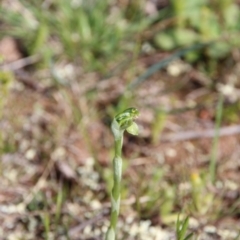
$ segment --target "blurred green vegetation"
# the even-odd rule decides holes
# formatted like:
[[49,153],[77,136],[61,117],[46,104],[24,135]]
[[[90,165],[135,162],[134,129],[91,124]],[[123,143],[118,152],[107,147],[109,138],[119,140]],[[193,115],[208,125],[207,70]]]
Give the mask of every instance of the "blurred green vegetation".
[[[9,94],[11,83],[13,82],[14,78],[13,74],[11,72],[7,71],[2,71],[0,70],[0,109],[0,119],[3,119],[3,111]],[[3,131],[0,131],[0,156],[3,152],[7,152],[11,150],[10,149],[7,144],[6,141],[6,135],[4,139],[4,135]]]
[[[235,47],[239,47],[240,43],[237,40],[239,37],[240,24],[239,26],[240,16],[239,8],[235,0],[224,0],[218,1],[200,0],[192,1],[188,0],[184,1],[178,1],[172,0],[170,8],[171,15],[173,19],[173,23],[166,30],[156,35],[155,40],[156,44],[161,48],[167,50],[171,50],[180,47],[190,45],[196,43],[202,43],[212,41],[216,42],[207,48],[205,52],[206,56],[212,59],[220,59],[225,57],[230,54],[231,50]],[[201,61],[201,54],[198,52],[187,55],[187,60],[192,61]]]
[[[150,31],[158,24],[164,25],[165,22],[171,21],[158,31],[154,30],[150,42],[153,40],[155,47],[166,51],[170,51],[185,46],[189,46],[199,43],[204,43],[214,41],[204,52],[196,51],[186,54],[186,59],[190,61],[201,61],[206,57],[216,60],[224,58],[230,54],[232,49],[239,47],[240,13],[237,3],[233,0],[223,0],[219,1],[201,0],[169,1],[169,5],[154,16],[146,17],[144,13],[144,5],[145,1],[130,2],[122,8],[117,6],[115,2],[110,0],[98,1],[72,1],[64,0],[45,2],[47,1],[35,1],[19,0],[20,4],[18,8],[14,8],[2,7],[0,11],[0,20],[3,24],[4,22],[0,36],[10,35],[20,39],[26,50],[29,55],[41,53],[45,60],[52,58],[56,59],[63,56],[75,61],[86,70],[97,70],[107,73],[110,66],[117,66],[114,63],[121,61],[136,48],[139,43],[144,43],[145,39],[140,36],[145,31]],[[138,46],[138,52],[141,52]]]
[[51,57],[56,57],[63,56],[82,64],[86,70],[98,70],[106,72],[110,62],[114,62],[119,57],[123,57],[125,52],[129,52],[132,48],[134,43],[128,41],[135,33],[143,29],[146,21],[138,16],[137,20],[132,19],[130,24],[126,18],[130,11],[135,11],[138,13],[139,3],[135,3],[132,10],[129,9],[121,11],[120,9],[112,7],[113,1],[106,0],[102,1],[70,1],[66,0],[52,1],[49,4],[44,1],[32,1],[20,0],[21,6],[18,10],[1,8],[1,15],[0,20],[5,23],[4,29],[1,33],[2,37],[7,34],[21,39],[22,42],[29,55],[40,53],[47,60]]

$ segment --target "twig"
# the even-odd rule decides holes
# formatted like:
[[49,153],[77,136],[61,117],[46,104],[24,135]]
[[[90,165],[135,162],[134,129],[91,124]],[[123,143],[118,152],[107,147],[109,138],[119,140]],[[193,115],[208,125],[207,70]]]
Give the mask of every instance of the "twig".
[[14,61],[15,62],[8,63],[1,65],[0,66],[0,70],[6,70],[15,71],[19,69],[23,68],[27,66],[35,63],[39,61],[40,57],[39,55],[34,55],[32,56],[31,56]]
[[109,213],[109,209],[106,209],[106,208],[102,210],[99,214],[92,218],[84,222],[79,225],[76,226],[69,230],[69,233],[68,233],[70,237],[73,237],[83,230],[86,226],[91,225],[91,226],[95,223],[101,221],[99,220],[103,219],[103,217]]
[[47,89],[45,88],[35,81],[34,80],[27,72],[21,69],[17,70],[16,69],[15,73],[18,81],[20,82],[26,87],[32,90],[36,91],[40,93],[41,92],[43,92]]
[[41,189],[43,184],[46,180],[52,169],[54,165],[54,160],[52,159],[50,159],[47,164],[47,165],[44,170],[42,174],[35,185],[31,190],[28,195],[24,197],[23,203],[26,205],[30,203],[34,197],[37,192]]
[[[163,134],[160,138],[161,141],[164,142],[174,142],[191,140],[205,138],[213,138],[215,135],[216,134],[215,129],[206,129],[206,130],[186,131],[179,132],[175,133]],[[240,132],[240,125],[232,125],[234,126],[229,126],[220,128],[219,131],[219,137],[227,136],[232,135],[239,134]]]

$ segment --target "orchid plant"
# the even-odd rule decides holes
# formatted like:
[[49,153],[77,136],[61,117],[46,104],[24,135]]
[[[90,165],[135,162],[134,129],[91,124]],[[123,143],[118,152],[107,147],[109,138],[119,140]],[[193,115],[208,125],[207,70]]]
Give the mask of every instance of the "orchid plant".
[[122,151],[123,137],[125,129],[129,133],[133,135],[138,135],[138,125],[133,121],[139,116],[139,111],[135,108],[128,108],[114,117],[111,125],[111,129],[113,133],[115,141],[115,155],[113,161],[113,177],[114,182],[111,194],[111,208],[110,225],[106,234],[105,240],[115,240],[116,236],[116,229],[119,213],[120,208],[121,190],[122,165],[122,157],[121,159]]

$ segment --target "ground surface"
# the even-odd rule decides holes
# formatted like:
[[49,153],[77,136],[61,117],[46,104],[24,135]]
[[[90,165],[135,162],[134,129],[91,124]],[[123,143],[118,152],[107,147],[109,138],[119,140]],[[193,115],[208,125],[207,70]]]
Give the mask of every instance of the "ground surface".
[[[68,84],[62,84],[51,75],[49,70],[38,65],[41,61],[36,58],[33,64],[25,63],[29,66],[14,67],[15,61],[21,59],[24,64],[26,59],[20,49],[16,47],[14,38],[5,38],[0,43],[1,54],[5,56],[5,64],[10,68],[14,68],[7,93],[2,93],[3,104],[0,127],[3,138],[0,171],[0,239],[82,239],[103,239],[108,226],[110,204],[109,193],[112,185],[111,161],[113,157],[113,138],[109,128],[113,117],[120,109],[134,106],[139,109],[140,115],[137,120],[140,130],[139,136],[135,137],[125,134],[123,150],[123,179],[121,213],[118,227],[119,231],[119,239],[130,240],[166,240],[175,239],[175,225],[178,213],[184,218],[189,215],[189,231],[194,233],[194,239],[222,239],[231,240],[238,239],[240,228],[240,162],[239,135],[240,131],[239,110],[240,65],[239,50],[234,53],[235,59],[230,68],[223,60],[216,82],[198,69],[181,60],[170,63],[167,67],[148,78],[127,93],[126,88],[133,78],[142,74],[153,64],[170,55],[165,53],[157,53],[136,57],[131,71],[125,70],[108,78],[94,72],[86,73],[78,73],[78,67],[72,63],[60,62],[56,65],[57,73],[69,79]],[[215,127],[221,110],[220,127]],[[216,171],[210,167],[216,160]],[[233,89],[231,79],[235,79]],[[224,100],[221,106],[221,94]]]

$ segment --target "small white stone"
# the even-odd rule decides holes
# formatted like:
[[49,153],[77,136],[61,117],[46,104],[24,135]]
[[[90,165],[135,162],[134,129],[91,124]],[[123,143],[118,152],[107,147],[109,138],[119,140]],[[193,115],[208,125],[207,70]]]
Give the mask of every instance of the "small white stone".
[[176,156],[177,154],[176,150],[172,148],[168,148],[169,149],[166,149],[165,153],[167,154],[165,155],[172,158]]
[[25,155],[26,159],[31,160],[33,160],[35,158],[36,154],[36,150],[34,149],[31,149],[27,150],[27,151]]
[[55,149],[52,154],[52,158],[55,160],[59,160],[59,158],[61,158],[65,156],[66,152],[65,148],[61,147],[60,147],[56,149]]
[[169,75],[176,77],[180,75],[185,72],[186,72],[190,69],[190,65],[179,60],[177,60],[169,64],[167,68],[167,73],[168,71]]
[[102,206],[100,202],[96,200],[92,200],[94,201],[91,201],[91,208],[95,210],[103,208],[102,207]]
[[216,233],[216,227],[214,226],[208,225],[210,226],[206,226],[205,225],[204,230],[206,233],[211,233],[212,234]]
[[92,230],[91,229],[91,225],[90,227],[89,225],[85,227],[83,232],[85,233],[83,234],[89,235],[87,234],[91,234]]
[[223,95],[228,96],[232,95],[233,94],[235,89],[233,85],[229,84],[223,84],[219,83],[218,85],[217,83],[217,87],[218,91],[222,93]]
[[223,238],[221,239],[236,239],[236,238],[238,234],[238,233],[231,230],[223,229],[221,229],[217,231],[220,236]]

